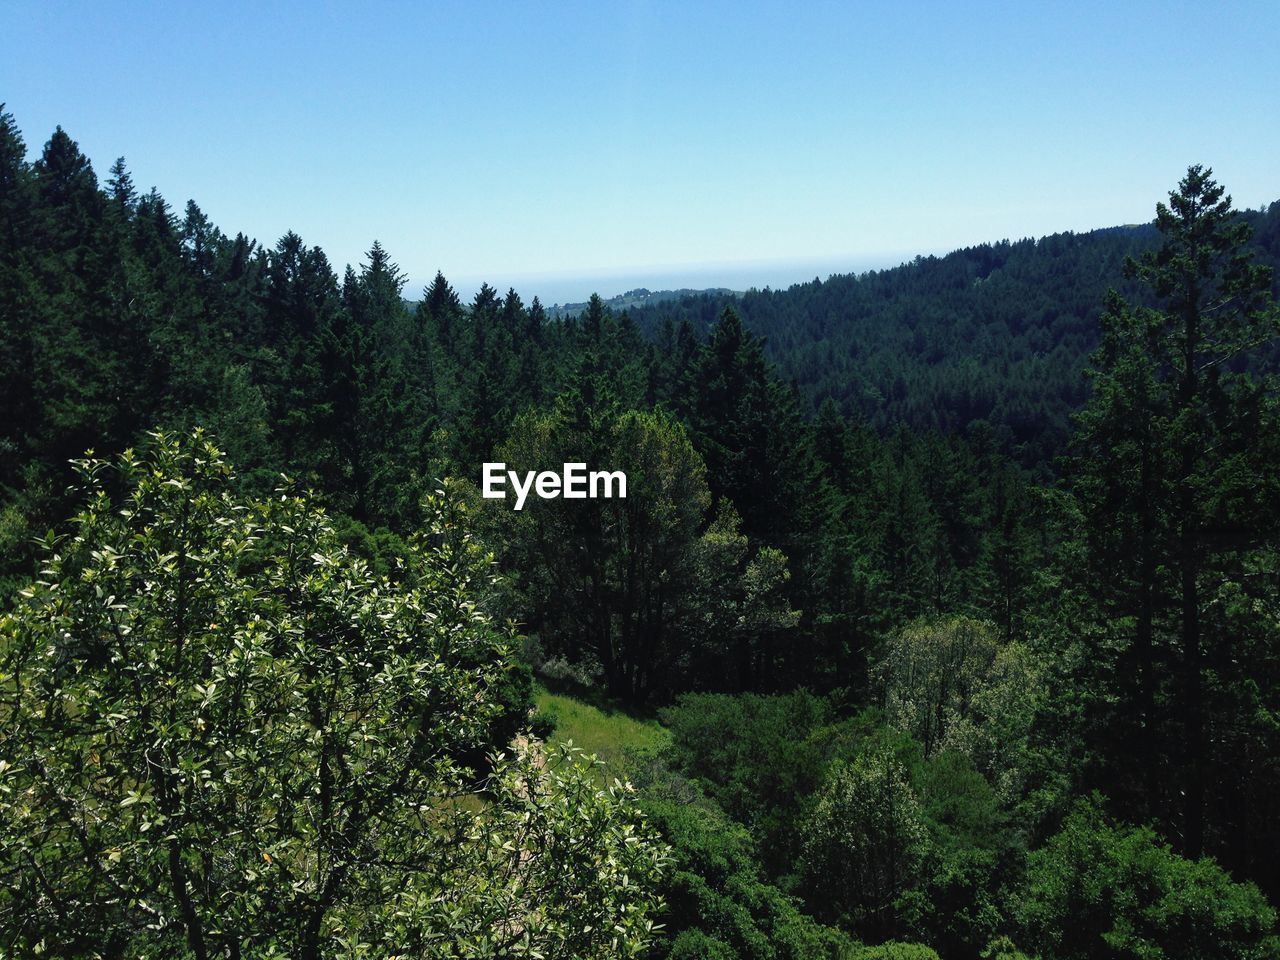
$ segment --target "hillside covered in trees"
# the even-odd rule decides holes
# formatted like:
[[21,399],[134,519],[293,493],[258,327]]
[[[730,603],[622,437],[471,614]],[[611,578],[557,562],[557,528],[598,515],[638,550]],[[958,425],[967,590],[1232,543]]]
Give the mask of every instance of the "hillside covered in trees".
[[[1099,320],[1109,288],[1140,304],[1154,303],[1142,284],[1124,275],[1124,259],[1156,248],[1160,234],[1149,224],[986,244],[859,275],[838,275],[780,290],[753,290],[740,295],[710,292],[631,310],[635,322],[651,336],[665,336],[685,322],[704,335],[727,305],[732,305],[750,331],[766,339],[766,353],[781,375],[816,407],[831,397],[840,411],[883,431],[903,422],[917,430],[957,431],[981,420],[995,430],[1003,447],[1028,466],[1044,463],[1063,452],[1071,431],[1070,417],[1088,398],[1088,383],[1081,375],[1099,341]],[[1266,211],[1242,211],[1240,217],[1252,227],[1251,244],[1259,263],[1280,266],[1280,205],[1272,204]]]
[[[289,957],[1016,958],[1276,958],[1280,883],[1280,419],[1274,265],[1280,245],[1280,209],[1239,213],[1208,170],[1192,166],[1149,226],[983,246],[881,272],[732,297],[696,297],[615,313],[596,296],[579,314],[552,319],[539,301],[485,286],[466,304],[439,273],[409,309],[403,273],[380,244],[343,271],[293,232],[266,246],[134,184],[122,159],[102,179],[64,130],[31,152],[10,114],[0,125],[0,954],[71,957]],[[632,783],[609,787],[551,744],[557,716],[534,708],[534,682],[661,730],[618,767]],[[495,501],[480,497],[480,463],[499,460],[520,472],[579,461],[628,474],[626,499]]]

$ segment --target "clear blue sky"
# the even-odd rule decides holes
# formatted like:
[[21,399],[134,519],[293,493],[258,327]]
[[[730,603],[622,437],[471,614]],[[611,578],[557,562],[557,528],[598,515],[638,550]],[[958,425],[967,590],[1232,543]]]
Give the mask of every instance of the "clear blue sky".
[[1242,207],[1280,199],[1280,2],[1010,3],[683,3],[231,4],[16,3],[0,0],[0,93],[35,152],[60,123],[104,173],[115,156],[125,155],[140,187],[156,186],[179,210],[192,196],[221,228],[272,243],[289,228],[326,250],[340,271],[379,238],[410,276],[412,297],[439,267],[463,289],[483,278],[552,300],[635,279],[734,277],[727,285],[778,284],[789,269],[804,275],[884,263],[977,242],[1145,220],[1191,162],[1209,163]]

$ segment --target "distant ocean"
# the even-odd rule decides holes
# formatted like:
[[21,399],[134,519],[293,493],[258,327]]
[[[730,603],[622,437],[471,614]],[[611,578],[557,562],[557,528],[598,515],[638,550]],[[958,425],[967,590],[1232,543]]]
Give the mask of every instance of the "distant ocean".
[[[450,279],[464,301],[469,300],[485,281],[503,293],[513,286],[527,305],[535,295],[546,305],[584,302],[595,292],[607,299],[641,287],[655,292],[664,290],[725,288],[741,291],[753,288],[784,289],[792,285],[811,281],[816,277],[824,280],[832,274],[858,273],[892,267],[914,258],[916,253],[785,261],[751,261],[678,267],[671,266],[582,273],[470,277]],[[404,294],[412,299],[422,294],[420,282],[416,288],[410,283]]]

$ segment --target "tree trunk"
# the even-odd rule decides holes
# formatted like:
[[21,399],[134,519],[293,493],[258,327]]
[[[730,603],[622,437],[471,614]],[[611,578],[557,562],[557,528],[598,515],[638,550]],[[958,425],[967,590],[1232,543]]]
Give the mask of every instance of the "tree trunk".
[[1204,772],[1202,661],[1198,598],[1195,525],[1192,518],[1185,516],[1183,525],[1182,564],[1182,637],[1185,693],[1184,716],[1187,757],[1184,791],[1184,855],[1191,859],[1198,859],[1203,852]]
[[1181,632],[1184,684],[1184,732],[1186,756],[1184,787],[1184,856],[1197,860],[1203,852],[1204,772],[1202,666],[1198,587],[1200,530],[1197,521],[1194,479],[1199,463],[1198,383],[1196,361],[1198,353],[1200,292],[1193,279],[1189,284],[1183,313],[1184,325],[1182,392],[1179,414],[1185,419],[1181,441],[1181,469],[1179,499],[1180,518]]

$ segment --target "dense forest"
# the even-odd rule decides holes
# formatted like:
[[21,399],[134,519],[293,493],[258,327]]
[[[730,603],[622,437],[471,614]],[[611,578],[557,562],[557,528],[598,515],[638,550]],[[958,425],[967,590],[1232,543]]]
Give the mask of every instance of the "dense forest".
[[[937,257],[922,257],[896,268],[856,275],[839,275],[781,290],[753,290],[737,296],[720,290],[642,306],[632,311],[635,322],[652,337],[687,320],[700,335],[709,330],[725,307],[731,304],[749,330],[763,338],[778,373],[816,407],[831,397],[843,414],[859,418],[881,432],[903,422],[917,430],[957,431],[981,420],[996,429],[1001,445],[1027,467],[1045,466],[1062,453],[1072,431],[1071,418],[1088,397],[1088,384],[1081,374],[1099,341],[1099,320],[1108,290],[1115,289],[1133,303],[1156,305],[1147,287],[1124,273],[1125,258],[1156,249],[1160,233],[1149,224],[986,244]],[[1273,204],[1265,211],[1242,211],[1258,263],[1280,266],[1280,205]]]
[[[341,271],[293,232],[267,247],[134,184],[123,158],[102,178],[61,128],[32,156],[11,114],[0,126],[0,955],[68,957],[438,957],[863,958],[1280,958],[1280,827],[1280,393],[1275,376],[1280,207],[1239,212],[1207,168],[1191,167],[1148,226],[986,245],[884,271],[771,291],[691,296],[614,313],[599,297],[564,318],[486,284],[466,303],[438,272],[416,302],[391,254],[375,241],[362,264]],[[663,736],[602,775],[557,738],[557,714],[534,707],[537,689],[657,725]],[[480,497],[480,463],[500,460],[520,472],[580,461],[628,475],[626,499],[497,501]]]

